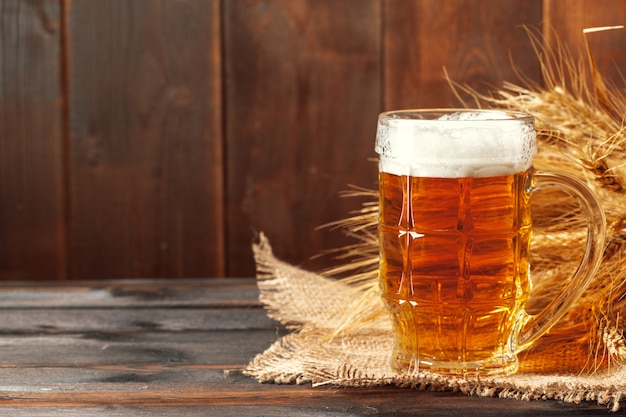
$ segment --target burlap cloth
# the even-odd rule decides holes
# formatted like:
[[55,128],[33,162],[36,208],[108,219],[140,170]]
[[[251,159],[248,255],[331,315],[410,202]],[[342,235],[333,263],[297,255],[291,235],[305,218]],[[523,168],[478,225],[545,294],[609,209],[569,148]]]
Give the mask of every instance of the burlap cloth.
[[[243,371],[262,382],[297,384],[310,383],[314,386],[327,385],[350,387],[370,387],[384,385],[392,385],[423,390],[450,390],[473,395],[528,400],[560,400],[573,403],[593,401],[617,411],[626,391],[626,367],[618,364],[589,373],[582,373],[568,366],[572,362],[570,356],[579,353],[570,351],[568,342],[558,330],[548,333],[526,353],[520,356],[520,371],[514,375],[498,377],[444,377],[425,372],[410,374],[398,374],[389,367],[389,360],[393,339],[390,322],[381,303],[380,311],[372,312],[374,319],[344,331],[340,336],[330,337],[333,329],[339,326],[342,315],[359,290],[341,280],[330,278],[295,267],[276,258],[266,237],[262,234],[253,247],[256,262],[260,299],[266,307],[268,315],[286,325],[292,332],[279,339],[264,352],[256,356]],[[577,337],[574,331],[570,337]]]

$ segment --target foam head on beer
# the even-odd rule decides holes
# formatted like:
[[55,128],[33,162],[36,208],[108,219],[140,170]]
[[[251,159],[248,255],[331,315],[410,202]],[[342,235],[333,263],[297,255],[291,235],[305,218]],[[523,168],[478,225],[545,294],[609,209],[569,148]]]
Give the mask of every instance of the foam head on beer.
[[428,112],[406,110],[384,113],[379,117],[375,150],[380,156],[380,170],[391,174],[418,177],[458,178],[473,177],[486,177],[510,175],[527,170],[531,166],[533,157],[536,152],[536,137],[532,116],[521,113],[504,111],[475,111],[461,110],[452,112],[435,110]]

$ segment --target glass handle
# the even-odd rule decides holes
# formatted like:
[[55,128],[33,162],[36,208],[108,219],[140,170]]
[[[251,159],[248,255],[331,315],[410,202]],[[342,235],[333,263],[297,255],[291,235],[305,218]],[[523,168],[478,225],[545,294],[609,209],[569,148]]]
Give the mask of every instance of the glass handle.
[[528,347],[548,330],[562,317],[588,286],[600,264],[604,249],[606,234],[606,221],[604,213],[597,199],[591,190],[581,181],[575,177],[566,174],[541,171],[536,171],[530,175],[530,192],[532,193],[543,188],[554,188],[565,192],[576,200],[583,208],[588,220],[588,228],[586,248],[584,255],[570,282],[557,297],[553,300],[540,312],[533,316],[523,312],[515,327],[519,328],[513,351],[520,351]]

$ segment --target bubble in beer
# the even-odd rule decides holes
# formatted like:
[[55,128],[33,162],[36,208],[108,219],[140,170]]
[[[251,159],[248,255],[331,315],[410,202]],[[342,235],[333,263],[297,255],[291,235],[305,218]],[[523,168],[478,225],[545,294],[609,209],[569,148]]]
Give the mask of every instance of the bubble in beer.
[[380,157],[381,171],[399,175],[407,175],[419,177],[459,178],[466,177],[486,177],[512,174],[526,170],[531,166],[533,157],[536,152],[536,136],[531,117],[519,117],[503,111],[461,111],[452,113],[446,113],[435,119],[418,119],[413,116],[420,112],[392,112],[382,115],[379,119],[376,143],[376,150]]

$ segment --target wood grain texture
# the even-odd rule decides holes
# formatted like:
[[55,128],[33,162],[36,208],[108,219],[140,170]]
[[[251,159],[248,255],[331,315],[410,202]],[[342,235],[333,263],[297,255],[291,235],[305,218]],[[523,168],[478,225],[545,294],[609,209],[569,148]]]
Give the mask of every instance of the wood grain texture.
[[436,0],[385,0],[385,80],[385,109],[450,107],[461,106],[445,79],[444,67],[453,81],[471,86],[479,91],[488,92],[501,85],[502,81],[517,81],[512,62],[518,70],[534,80],[539,76],[539,67],[522,25],[540,26],[542,15],[542,4],[540,0],[510,2],[497,0],[466,0],[450,2],[443,2]]
[[[583,61],[585,68],[589,69],[583,29],[588,28],[621,25],[626,25],[626,9],[624,2],[612,0],[575,0],[564,3],[557,0],[545,0],[545,13],[548,23],[544,29],[548,47],[554,47],[556,43],[560,41],[568,48],[575,58]],[[626,68],[626,29],[620,29],[587,34],[586,37],[599,72],[619,88],[626,88],[626,82],[624,68]]]
[[[106,0],[0,0],[0,279],[77,279],[250,276],[255,272],[250,246],[257,232],[266,232],[279,258],[317,271],[339,262],[329,258],[309,259],[322,251],[354,242],[340,232],[316,227],[346,217],[362,201],[337,195],[351,184],[375,189],[376,173],[373,146],[377,113],[397,108],[455,106],[460,104],[444,78],[444,66],[452,80],[488,93],[505,81],[519,81],[514,68],[530,79],[541,82],[538,60],[522,24],[545,32],[548,47],[559,37],[574,51],[584,50],[582,28],[626,23],[626,10],[622,0],[452,0]],[[600,72],[619,86],[625,86],[622,68],[626,65],[626,30],[589,34],[588,39]]]
[[161,1],[121,0],[100,2],[80,1],[68,2],[70,166],[70,278],[180,277],[219,276],[224,270],[223,221],[221,95],[219,2],[199,0],[173,2]]
[[352,199],[340,199],[337,195],[351,184],[374,188],[376,166],[367,159],[374,156],[373,145],[375,122],[381,104],[380,23],[380,2],[371,0],[298,0],[252,1],[226,0],[224,6],[226,76],[227,206],[228,275],[249,277],[254,271],[250,246],[256,231],[265,232],[273,243],[276,253],[285,260],[313,268],[316,264],[308,259],[324,249],[339,247],[348,242],[340,232],[314,231],[317,226],[343,218],[360,204]]
[[[259,307],[257,287],[255,281],[234,279],[215,279],[210,281],[186,279],[179,279],[175,282],[167,280],[162,282],[150,280],[143,281],[115,280],[81,281],[71,285],[64,283],[45,283],[33,282],[30,286],[23,282],[0,282],[0,308],[4,310],[32,308],[62,309],[83,308],[102,308],[106,307],[119,309],[176,307],[181,308],[220,308]],[[41,297],[42,291],[45,291],[45,298]]]
[[65,211],[63,112],[61,42],[62,33],[61,12],[58,1],[36,1],[2,0],[0,4],[0,279],[59,279],[64,277],[66,268],[65,251]]

